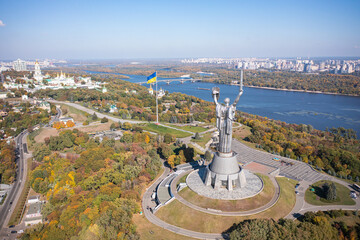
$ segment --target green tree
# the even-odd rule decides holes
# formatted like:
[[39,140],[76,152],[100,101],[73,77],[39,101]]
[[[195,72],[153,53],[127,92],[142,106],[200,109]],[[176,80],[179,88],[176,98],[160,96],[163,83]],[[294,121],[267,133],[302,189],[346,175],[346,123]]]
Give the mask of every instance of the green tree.
[[123,124],[123,128],[126,130],[131,130],[132,128],[132,124],[128,122],[126,122]]
[[197,131],[194,137],[195,140],[197,140],[201,139],[200,135]]
[[105,123],[108,122],[108,118],[104,117],[101,119],[101,123]]
[[175,142],[175,140],[174,136],[168,133],[167,132],[164,136],[164,142],[170,144],[168,143],[172,143],[174,140]]
[[125,132],[121,138],[120,141],[126,143],[132,143],[133,141],[133,135],[131,133],[127,133]]
[[326,193],[326,199],[329,200],[336,200],[337,196],[336,186],[333,182],[332,184],[328,185]]
[[210,151],[208,149],[205,153],[205,156],[204,157],[207,162],[211,161],[212,155]]
[[162,144],[161,147],[161,153],[165,159],[167,159],[172,155],[174,154],[173,150],[168,146],[166,144]]
[[36,161],[41,162],[45,156],[49,156],[51,153],[49,147],[44,144],[36,144],[34,148],[33,156]]

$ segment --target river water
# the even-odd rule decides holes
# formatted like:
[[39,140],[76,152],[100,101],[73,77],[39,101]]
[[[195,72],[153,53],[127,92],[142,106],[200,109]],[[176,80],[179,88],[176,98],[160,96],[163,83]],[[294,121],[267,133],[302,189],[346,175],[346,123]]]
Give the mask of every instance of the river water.
[[[318,129],[324,130],[333,127],[341,127],[355,129],[359,138],[360,132],[360,97],[298,92],[284,91],[244,87],[244,92],[237,106],[238,110],[245,112],[283,121],[288,123],[309,124]],[[171,82],[170,85],[163,83],[158,83],[158,87],[170,92],[180,92],[189,95],[195,96],[204,100],[212,101],[211,91],[199,89],[198,88],[210,89],[215,86],[220,87],[220,100],[222,103],[225,97],[229,97],[232,103],[238,94],[239,86],[198,82],[193,83],[189,82],[182,83],[178,82]],[[131,77],[126,81],[135,82],[146,82],[146,76],[121,74]],[[148,83],[143,85],[149,87]],[[157,78],[160,80],[164,78]]]

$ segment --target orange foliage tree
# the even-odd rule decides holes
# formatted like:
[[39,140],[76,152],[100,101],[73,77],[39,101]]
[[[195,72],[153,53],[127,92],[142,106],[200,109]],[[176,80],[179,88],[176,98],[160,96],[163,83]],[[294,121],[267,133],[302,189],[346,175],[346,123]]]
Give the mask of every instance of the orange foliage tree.
[[66,127],[70,128],[71,127],[75,126],[75,123],[73,121],[69,120],[66,122]]

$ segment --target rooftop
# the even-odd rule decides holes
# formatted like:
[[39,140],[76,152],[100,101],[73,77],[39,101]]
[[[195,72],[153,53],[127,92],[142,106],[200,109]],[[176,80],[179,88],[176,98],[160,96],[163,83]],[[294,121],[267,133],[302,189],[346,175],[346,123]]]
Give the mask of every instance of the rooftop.
[[69,117],[64,117],[59,119],[61,121],[73,120],[73,118]]
[[27,214],[29,215],[32,214],[41,213],[41,202],[37,202],[37,203],[30,204],[29,207]]
[[38,195],[34,195],[36,196],[31,196],[30,195],[29,200],[35,199],[39,199],[41,197]]

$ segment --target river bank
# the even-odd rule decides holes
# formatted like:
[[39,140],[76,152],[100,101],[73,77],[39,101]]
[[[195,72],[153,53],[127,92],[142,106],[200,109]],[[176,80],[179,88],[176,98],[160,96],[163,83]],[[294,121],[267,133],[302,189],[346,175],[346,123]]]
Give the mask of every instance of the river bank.
[[[245,85],[245,87],[261,89],[274,90],[279,91],[298,92],[306,93],[323,94],[332,95],[347,96],[356,97],[360,97],[360,95],[352,94],[333,93],[331,92],[314,91],[308,90],[290,89],[284,88],[266,87],[255,86],[251,85]],[[226,84],[222,83],[220,84],[235,86],[240,86],[240,84]],[[206,81],[206,80],[202,82],[214,83],[216,82]]]
[[264,89],[280,91],[297,92],[310,93],[321,94],[334,95],[345,96],[360,97],[359,95],[351,94],[345,94],[337,93],[325,92],[317,91],[303,90],[293,89],[279,88],[267,87],[251,86],[247,86],[245,87],[253,88]]
[[[303,124],[311,124],[315,129],[325,130],[326,128],[341,127],[354,129],[359,135],[360,131],[360,96],[352,96],[330,93],[325,93],[296,90],[280,89],[265,87],[249,86],[245,86],[243,95],[237,106],[240,111],[290,123]],[[212,89],[212,87],[220,87],[220,102],[224,97],[228,97],[232,100],[236,98],[239,87],[234,85],[214,83],[215,82],[200,81],[202,82],[184,82],[182,85],[181,82],[171,82],[169,85],[164,82],[158,82],[158,88],[171,93],[178,92],[197,97],[206,101],[213,101],[211,91],[206,91],[202,89]],[[146,76],[138,75],[126,75],[130,78],[124,80],[135,83],[142,82],[146,82]],[[100,72],[89,72],[87,73],[98,73]]]

